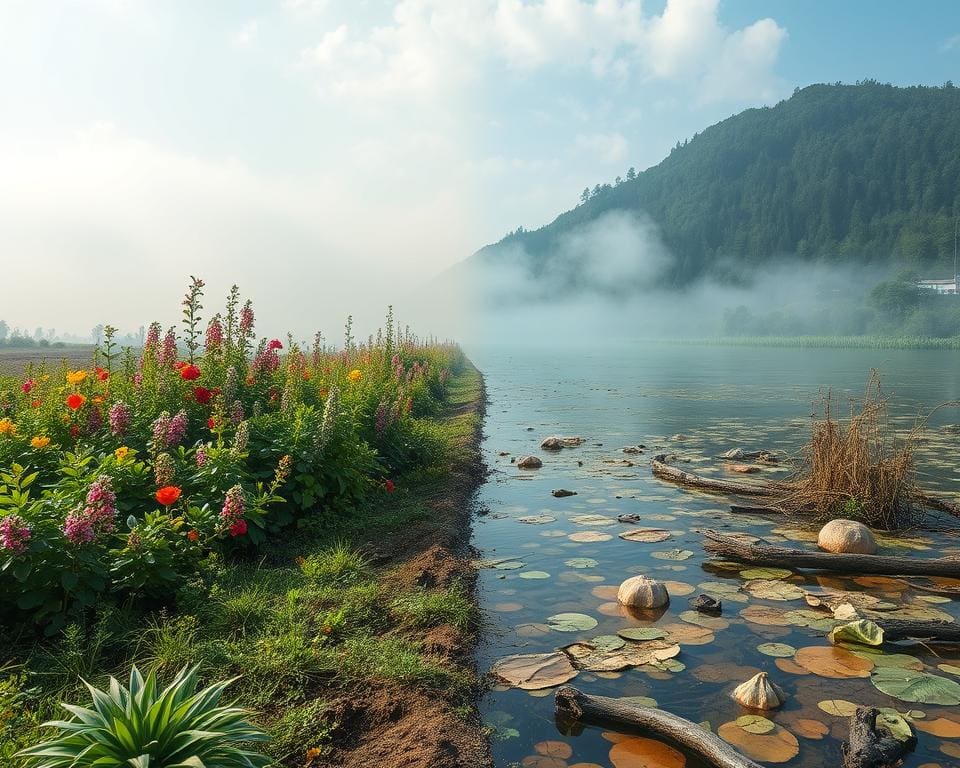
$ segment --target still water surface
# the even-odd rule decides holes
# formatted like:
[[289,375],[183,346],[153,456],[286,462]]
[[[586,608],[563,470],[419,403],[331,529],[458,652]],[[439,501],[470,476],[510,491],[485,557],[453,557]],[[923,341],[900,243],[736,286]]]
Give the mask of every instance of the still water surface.
[[[667,452],[691,461],[684,468],[729,477],[717,455],[733,447],[795,453],[807,436],[813,401],[826,386],[842,396],[861,394],[870,368],[880,369],[898,421],[905,426],[937,403],[960,399],[960,355],[935,351],[773,349],[637,344],[614,349],[518,350],[471,349],[469,354],[485,375],[489,400],[483,451],[492,474],[479,495],[484,515],[476,519],[472,541],[484,559],[512,558],[522,567],[480,569],[480,595],[487,622],[478,653],[481,670],[512,654],[540,653],[630,627],[657,627],[680,639],[681,651],[667,670],[643,667],[616,673],[581,672],[570,684],[595,695],[652,697],[661,708],[717,729],[746,713],[728,695],[735,686],[762,669],[791,696],[785,708],[768,714],[789,754],[794,735],[799,753],[782,764],[790,766],[838,765],[847,719],[827,713],[817,704],[832,699],[912,711],[917,723],[946,719],[932,730],[960,736],[960,707],[900,701],[877,690],[869,677],[831,677],[809,672],[789,656],[778,659],[756,649],[761,644],[778,643],[777,652],[829,645],[824,627],[754,623],[739,614],[749,606],[768,606],[781,611],[809,609],[803,598],[771,601],[740,590],[747,580],[736,571],[710,567],[697,531],[706,528],[747,532],[781,544],[811,547],[798,523],[732,516],[725,497],[694,494],[651,478],[648,461],[654,453]],[[494,764],[547,768],[657,765],[623,747],[611,754],[616,736],[591,726],[576,734],[560,734],[553,718],[553,690],[527,691],[497,687],[484,698],[481,712],[494,731]],[[784,582],[815,593],[830,588],[866,593],[909,610],[943,612],[960,621],[960,602],[912,589],[898,580],[825,578],[808,572],[789,577]],[[922,481],[930,487],[960,491],[959,437],[942,426],[960,421],[960,411],[947,409],[935,414],[919,459]],[[611,593],[624,578],[641,573],[672,583],[671,606],[661,617],[636,618],[618,609]],[[905,765],[960,765],[960,739],[920,731],[918,748]],[[724,599],[723,620],[696,637],[683,638],[700,629],[682,618],[690,599],[703,592]],[[884,551],[920,557],[960,552],[960,540],[920,533],[911,541],[888,541]],[[896,648],[915,657],[926,672],[960,683],[958,675],[938,669],[937,664],[960,665],[960,648]],[[628,527],[615,519],[624,512],[641,516],[640,525],[668,530],[671,538],[659,543],[638,543],[617,538]],[[551,615],[581,613],[598,622],[586,631],[559,632],[546,626]],[[540,439],[553,434],[583,436],[583,446],[554,453],[539,450]],[[542,470],[521,472],[510,459],[531,452],[544,458]],[[600,541],[572,541],[569,536],[590,530]],[[578,524],[572,517],[602,515],[601,524]],[[645,455],[624,454],[623,447],[645,444]],[[577,496],[553,498],[551,489],[576,490]],[[674,549],[691,553],[686,560],[665,559]],[[780,477],[786,469],[764,468],[766,477]],[[784,750],[773,745],[771,754],[782,760]],[[544,522],[524,523],[518,519],[533,516]],[[839,670],[864,675],[870,670]]]

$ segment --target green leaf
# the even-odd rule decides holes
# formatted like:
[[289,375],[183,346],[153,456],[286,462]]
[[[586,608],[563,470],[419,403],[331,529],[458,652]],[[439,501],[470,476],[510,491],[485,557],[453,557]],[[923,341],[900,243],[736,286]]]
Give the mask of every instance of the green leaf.
[[886,694],[904,701],[951,706],[960,705],[960,683],[947,678],[906,669],[891,667],[876,667],[871,677],[871,681],[876,688]]
[[828,637],[833,645],[842,642],[850,642],[870,646],[877,647],[883,644],[884,634],[882,628],[872,621],[861,619],[836,627],[830,632]]

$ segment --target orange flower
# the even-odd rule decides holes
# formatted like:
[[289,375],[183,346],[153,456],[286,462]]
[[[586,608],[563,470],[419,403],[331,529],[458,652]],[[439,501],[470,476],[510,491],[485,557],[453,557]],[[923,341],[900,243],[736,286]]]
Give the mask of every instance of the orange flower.
[[39,408],[41,405],[41,401],[38,399],[36,399],[31,401],[31,407],[34,408]]
[[49,437],[45,436],[38,435],[31,438],[31,446],[36,449],[42,449],[48,446],[51,441]]
[[104,397],[99,395],[92,397],[91,402],[95,404],[102,404],[104,401]]
[[348,380],[353,383],[357,383],[363,379],[363,373],[358,369],[352,369],[347,375]]
[[87,379],[87,371],[81,369],[66,373],[66,379],[69,384],[74,386],[81,383]]
[[191,529],[187,534],[187,538],[191,541],[197,541],[199,538],[199,533],[196,529]]
[[156,491],[155,496],[156,500],[162,505],[167,506],[174,504],[180,497],[182,492],[180,488],[175,486],[164,486]]
[[15,436],[17,431],[16,424],[8,418],[0,419],[0,435],[4,435]]
[[87,400],[86,396],[77,393],[73,393],[67,397],[66,402],[67,407],[72,410],[77,410],[85,404]]

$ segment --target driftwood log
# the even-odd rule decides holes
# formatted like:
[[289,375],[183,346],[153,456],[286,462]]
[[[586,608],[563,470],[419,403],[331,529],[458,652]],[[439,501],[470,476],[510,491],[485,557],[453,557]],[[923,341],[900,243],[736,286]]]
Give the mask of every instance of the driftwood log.
[[569,686],[563,686],[557,692],[555,698],[556,717],[559,721],[576,722],[606,723],[640,729],[668,739],[692,753],[696,754],[717,768],[761,768],[761,766],[740,753],[720,738],[690,721],[659,709],[626,703],[616,698],[589,695]]
[[899,765],[906,753],[913,750],[916,745],[916,738],[913,734],[909,740],[902,742],[876,727],[876,719],[880,712],[875,708],[858,707],[851,719],[849,740],[842,745],[844,768],[892,768]]
[[905,640],[947,642],[960,642],[960,624],[948,621],[929,621],[874,618],[874,622],[883,629],[885,641],[896,641]]
[[710,553],[734,561],[767,566],[817,569],[840,573],[937,576],[960,577],[960,558],[922,558],[878,555],[829,553],[768,545],[750,544],[708,529],[703,534],[707,540],[703,547]]
[[786,490],[775,484],[769,484],[757,485],[746,483],[708,478],[681,470],[654,458],[651,462],[652,473],[657,477],[661,479],[697,489],[737,495],[758,496],[775,496],[784,494]]

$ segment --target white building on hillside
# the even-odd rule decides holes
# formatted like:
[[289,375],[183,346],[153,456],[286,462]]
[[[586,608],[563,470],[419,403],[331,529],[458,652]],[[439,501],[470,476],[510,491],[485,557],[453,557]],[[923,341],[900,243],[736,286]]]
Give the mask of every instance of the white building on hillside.
[[946,279],[930,279],[918,281],[917,286],[922,291],[930,292],[938,294],[951,295],[955,295],[958,293],[957,282],[957,277]]

